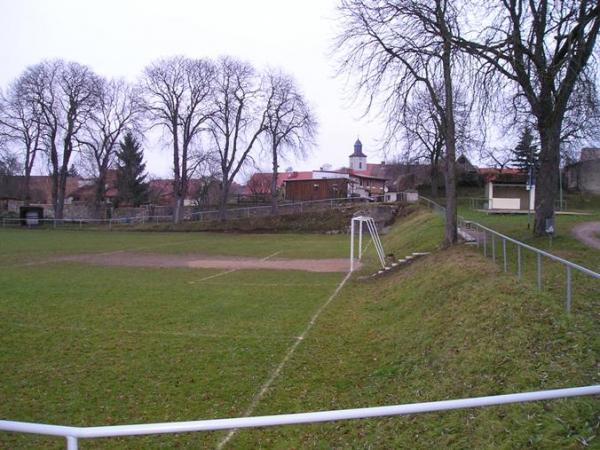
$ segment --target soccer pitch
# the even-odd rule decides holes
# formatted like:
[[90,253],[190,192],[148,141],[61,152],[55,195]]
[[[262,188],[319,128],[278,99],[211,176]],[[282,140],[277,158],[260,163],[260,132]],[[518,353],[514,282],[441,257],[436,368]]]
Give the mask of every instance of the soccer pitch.
[[[327,301],[345,276],[344,272],[310,272],[299,270],[247,270],[161,266],[161,259],[193,255],[243,257],[273,262],[297,259],[348,258],[348,236],[151,233],[33,230],[6,230],[0,232],[0,319],[2,323],[0,366],[3,380],[0,386],[0,417],[13,420],[85,426],[191,420],[240,416],[246,412],[260,390],[322,305]],[[223,432],[82,441],[82,448],[215,447],[227,434]],[[0,433],[0,448],[64,448],[64,439]],[[158,266],[146,267],[120,265],[133,253],[158,258]],[[102,254],[116,265],[101,265],[65,260],[61,257]]]

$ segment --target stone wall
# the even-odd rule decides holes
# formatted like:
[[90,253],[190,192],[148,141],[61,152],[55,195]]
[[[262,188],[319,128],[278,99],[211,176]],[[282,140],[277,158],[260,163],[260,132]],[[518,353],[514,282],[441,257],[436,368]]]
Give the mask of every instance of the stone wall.
[[568,188],[571,189],[594,194],[600,194],[600,159],[582,161],[569,166],[566,171]]

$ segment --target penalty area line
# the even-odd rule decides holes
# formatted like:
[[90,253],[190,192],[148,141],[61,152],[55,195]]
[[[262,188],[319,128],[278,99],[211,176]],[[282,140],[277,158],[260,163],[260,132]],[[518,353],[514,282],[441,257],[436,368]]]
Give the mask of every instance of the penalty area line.
[[225,271],[205,277],[195,281],[191,281],[190,283],[197,283],[216,278],[236,271],[239,269],[230,269]]
[[[325,309],[337,296],[352,274],[352,272],[348,272],[344,278],[336,288],[329,298],[322,304],[314,314],[300,336],[298,336],[293,344],[288,349],[283,359],[253,398],[249,406],[241,417],[248,417],[252,414],[271,386],[281,373],[287,363],[293,355],[297,348],[315,324],[320,315]],[[220,450],[229,442],[239,429],[232,429],[218,444],[216,448]]]
[[283,252],[281,251],[277,251],[272,254],[265,257],[260,260],[262,261],[266,261],[275,256]]

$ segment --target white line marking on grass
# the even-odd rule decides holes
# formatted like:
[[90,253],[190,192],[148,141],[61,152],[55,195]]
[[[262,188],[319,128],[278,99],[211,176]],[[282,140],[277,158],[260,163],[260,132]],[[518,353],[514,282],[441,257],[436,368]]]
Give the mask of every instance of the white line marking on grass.
[[269,339],[276,339],[284,341],[289,341],[296,338],[290,337],[286,335],[272,334],[267,336],[259,335],[242,334],[234,335],[201,332],[155,331],[128,329],[116,328],[118,329],[100,329],[91,327],[75,326],[49,326],[12,322],[12,326],[51,333],[58,331],[81,333],[110,334],[120,333],[136,335],[163,336],[195,338],[230,339],[236,340],[241,339],[254,339],[262,341]]
[[231,269],[215,274],[205,277],[195,281],[189,282],[192,283],[197,283],[212,279],[218,277],[237,271],[239,269]]
[[261,259],[261,261],[266,261],[271,258],[283,252],[281,251],[277,251],[272,254]]
[[[140,247],[129,248],[118,250],[97,253],[95,252],[90,252],[97,256],[103,256],[119,254],[127,252],[145,250],[158,247],[162,247],[172,245],[184,244],[186,243],[195,242],[199,239],[189,240],[163,243]],[[69,261],[65,261],[61,259],[62,257],[77,256],[82,254],[75,253],[73,254],[64,254],[55,256],[50,259],[40,260],[14,264],[5,265],[1,265],[0,268],[9,268],[14,267],[14,268],[48,264],[55,262],[71,262]]]
[[[288,349],[283,359],[257,393],[253,398],[249,406],[241,417],[248,417],[252,414],[271,386],[280,374],[286,364],[290,359],[299,345],[305,338],[308,333],[312,328],[321,314],[328,305],[333,301],[353,273],[349,272],[336,288],[332,295],[319,307],[300,336],[297,337],[295,342]],[[218,444],[216,448],[219,450],[223,448],[231,439],[239,429],[232,429]]]

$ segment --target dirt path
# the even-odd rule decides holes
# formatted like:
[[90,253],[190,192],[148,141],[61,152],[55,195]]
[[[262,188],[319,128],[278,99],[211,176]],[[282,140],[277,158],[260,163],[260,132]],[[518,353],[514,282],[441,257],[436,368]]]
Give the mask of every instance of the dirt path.
[[112,266],[153,267],[174,267],[232,269],[265,269],[288,270],[299,270],[313,272],[347,272],[349,268],[349,260],[345,258],[335,259],[290,259],[270,257],[264,258],[233,256],[183,255],[175,255],[127,252],[120,252],[118,256],[106,254],[89,254],[65,256],[53,260],[57,262],[78,262],[97,265]]
[[577,225],[572,229],[572,233],[574,237],[589,247],[594,248],[600,250],[600,222],[585,222]]

